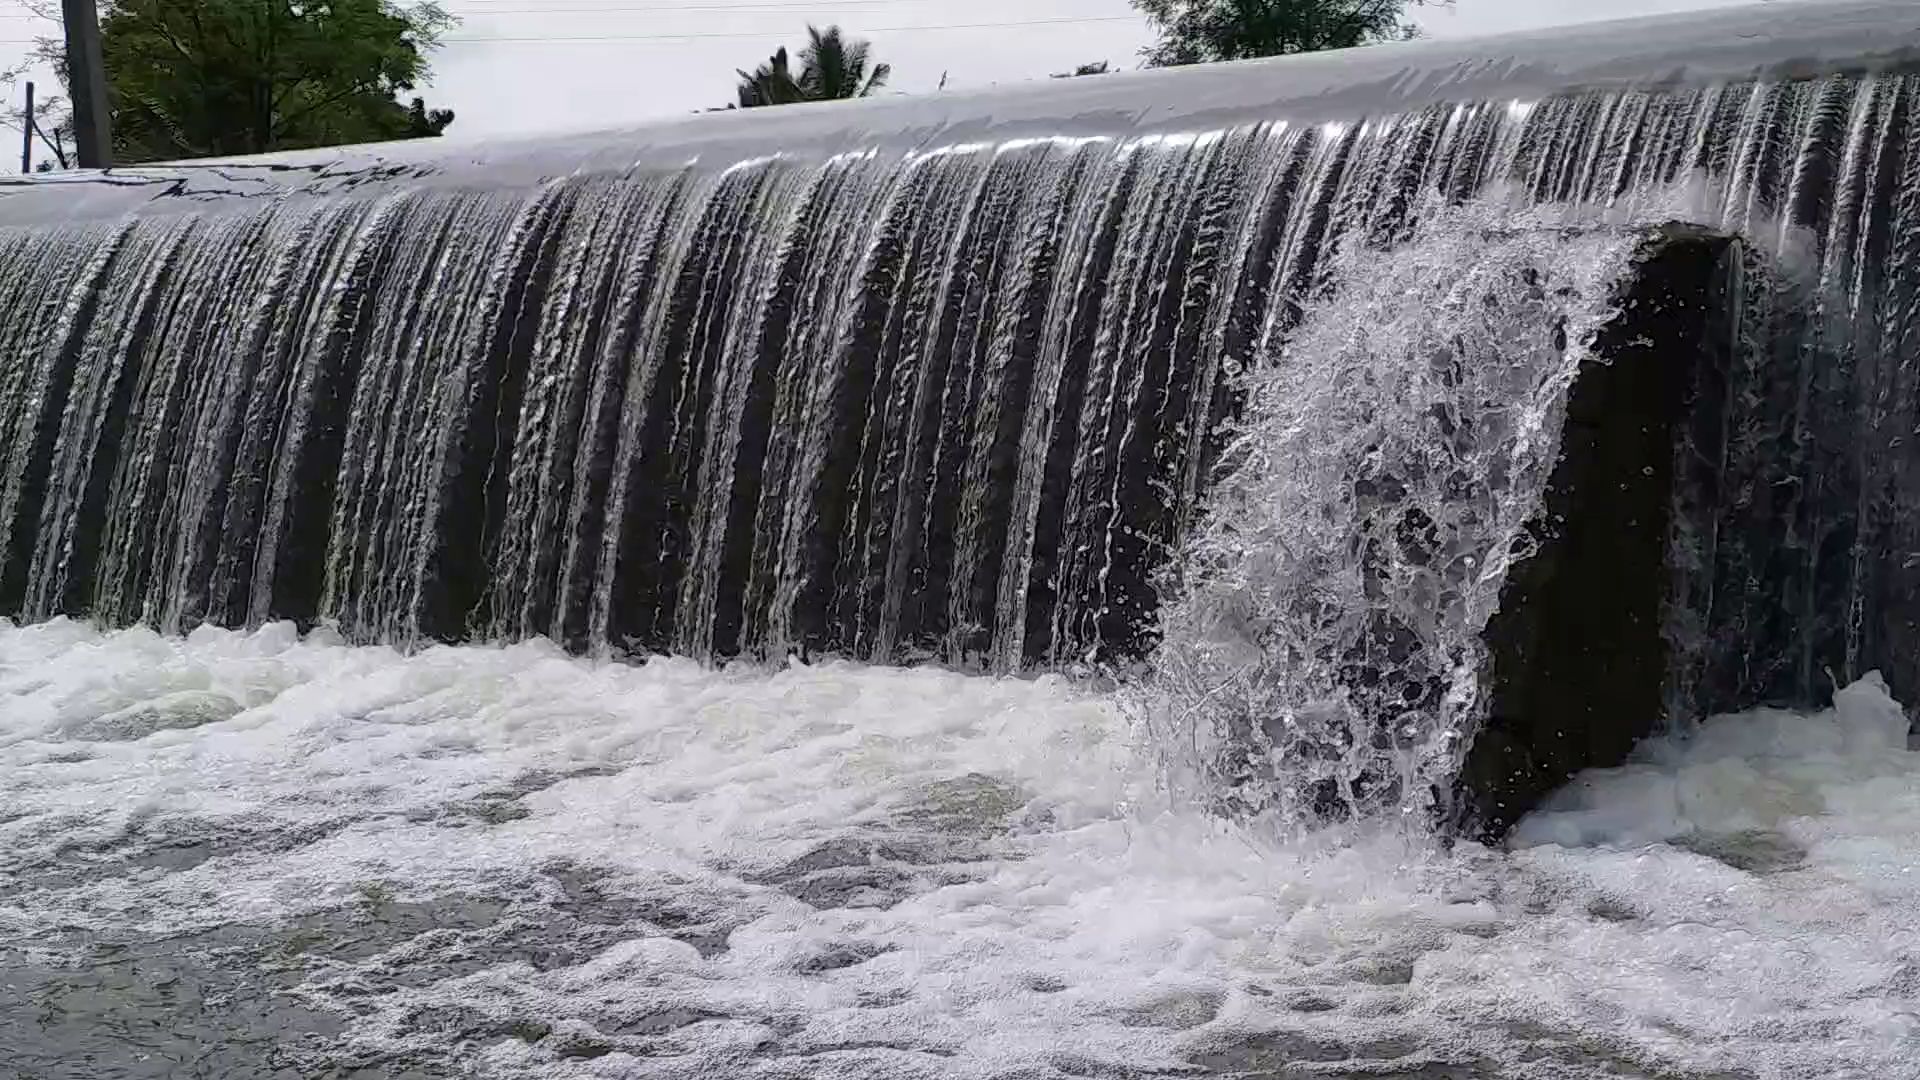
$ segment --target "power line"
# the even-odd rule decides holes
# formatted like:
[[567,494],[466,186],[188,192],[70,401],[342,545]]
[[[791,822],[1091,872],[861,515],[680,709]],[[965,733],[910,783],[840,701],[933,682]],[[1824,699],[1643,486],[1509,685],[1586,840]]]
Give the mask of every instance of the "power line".
[[[505,9],[471,13],[491,18],[501,16],[595,15],[616,16],[644,13],[657,14],[679,12],[733,12],[755,14],[780,14],[808,17],[840,12],[847,0],[815,6],[746,4],[742,5],[608,8],[576,9]],[[920,0],[873,0],[873,2],[920,2]]]
[[[586,15],[667,14],[679,12],[715,13],[719,12],[780,13],[799,15],[814,15],[860,7],[905,3],[937,2],[934,0],[832,0],[823,3],[811,0],[806,5],[755,3],[720,5],[631,6],[613,7],[537,9],[529,8],[462,11],[449,8],[451,14],[487,17],[517,15]],[[524,4],[527,0],[509,0]]]
[[[447,36],[439,40],[448,43],[520,43],[587,44],[603,42],[633,42],[678,41],[700,39],[747,39],[764,37],[771,31],[762,30],[746,32],[699,32],[632,35],[553,36]],[[932,32],[958,30],[1139,21],[1137,15],[1056,18],[1035,20],[878,27],[847,27],[848,32],[862,34]],[[36,39],[0,39],[0,44],[36,44]]]
[[[571,3],[593,3],[597,6],[553,8],[503,8],[495,5],[526,5],[530,0],[461,0],[457,3],[442,5],[443,9],[452,15],[551,14],[590,13],[620,14],[631,12],[666,13],[681,11],[697,12],[744,11],[780,11],[837,10],[842,8],[875,7],[931,3],[947,3],[951,0],[799,0],[789,3],[778,0],[747,0],[741,3],[636,4],[622,0],[570,0]],[[57,17],[34,12],[29,7],[29,13],[0,14],[4,19],[46,19],[59,22]],[[0,7],[27,7],[16,0],[0,0]]]
[[[444,37],[442,41],[452,43],[570,43],[677,41],[694,39],[763,38],[770,32],[763,30],[754,32],[692,33],[672,33],[641,35],[559,36],[524,36]],[[1135,22],[1138,16],[1107,16],[1101,17],[1062,18],[1019,21],[884,27],[848,27],[846,32],[861,34],[920,32],[1110,22]]]
[[[564,11],[614,12],[631,11],[662,12],[685,11],[719,11],[741,9],[803,10],[819,6],[823,0],[801,0],[791,3],[783,3],[778,0],[748,0],[744,3],[715,5],[704,3],[682,4],[633,4],[625,0],[607,0],[603,6],[579,8],[548,8],[527,10],[540,13],[553,13]],[[465,0],[458,4],[442,5],[448,13],[498,14],[503,13],[493,5],[524,4],[529,0]],[[944,3],[950,0],[828,0],[826,6],[834,8],[861,6],[889,6],[899,4]]]

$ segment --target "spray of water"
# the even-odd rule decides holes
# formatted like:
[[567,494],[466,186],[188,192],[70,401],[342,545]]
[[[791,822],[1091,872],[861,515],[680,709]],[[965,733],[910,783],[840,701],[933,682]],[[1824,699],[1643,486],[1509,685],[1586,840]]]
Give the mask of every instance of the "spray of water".
[[1567,391],[1589,355],[1586,343],[1611,311],[1612,287],[1625,271],[1638,242],[1632,231],[1569,232],[1481,207],[1447,211],[1428,220],[1418,238],[1390,252],[1367,251],[1339,259],[1324,298],[1310,307],[1302,324],[1243,377],[1245,398],[1207,513],[1176,563],[1162,646],[1137,705],[1170,753],[1176,782],[1197,785],[1226,812],[1297,826],[1360,812],[1398,811],[1421,820],[1439,804],[1465,752],[1483,701],[1481,633],[1498,604],[1507,569],[1530,552],[1530,532],[1556,458]]

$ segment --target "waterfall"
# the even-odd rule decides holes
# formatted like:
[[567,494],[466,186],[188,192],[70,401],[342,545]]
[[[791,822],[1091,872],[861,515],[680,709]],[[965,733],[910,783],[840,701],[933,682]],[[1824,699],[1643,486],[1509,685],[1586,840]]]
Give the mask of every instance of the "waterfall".
[[[1304,456],[1228,487],[1305,485],[1289,497],[1340,504],[1324,454],[1364,451],[1348,435],[1279,419],[1313,405],[1337,424],[1359,374],[1384,375],[1365,392],[1411,410],[1439,380],[1464,379],[1525,399],[1579,348],[1534,356],[1542,319],[1589,325],[1589,314],[1529,299],[1498,325],[1477,320],[1387,349],[1313,313],[1358,286],[1345,315],[1400,327],[1415,306],[1513,288],[1524,265],[1596,301],[1608,286],[1584,229],[1678,217],[1740,236],[1799,293],[1756,286],[1750,303],[1781,310],[1719,391],[1725,420],[1683,621],[1702,650],[1694,682],[1722,704],[1798,698],[1878,666],[1910,697],[1920,649],[1920,469],[1913,469],[1920,418],[1920,136],[1910,23],[1899,4],[1869,3],[1708,16],[1471,46],[1419,46],[1048,88],[1023,113],[997,98],[669,124],[594,144],[493,152],[399,148],[362,160],[321,155],[13,184],[0,207],[0,611],[33,621],[64,613],[162,627],[328,622],[360,641],[496,640],[545,635],[578,650],[676,653],[704,658],[828,654],[1006,670],[1122,661],[1149,653],[1161,637],[1161,571],[1193,535],[1247,393],[1256,425],[1281,423]],[[1570,238],[1466,239],[1460,205],[1551,208]],[[1479,492],[1505,467],[1550,465],[1551,406],[1521,462],[1464,457]],[[1328,663],[1366,620],[1294,624]],[[1351,537],[1294,520],[1277,540],[1331,550]],[[1742,43],[1739,20],[1765,19],[1780,44]],[[1454,453],[1426,426],[1434,445],[1393,444],[1403,459]],[[1411,740],[1459,738],[1461,726],[1430,718]],[[1474,557],[1505,559],[1505,516]],[[1467,590],[1455,599],[1483,620],[1491,592]]]

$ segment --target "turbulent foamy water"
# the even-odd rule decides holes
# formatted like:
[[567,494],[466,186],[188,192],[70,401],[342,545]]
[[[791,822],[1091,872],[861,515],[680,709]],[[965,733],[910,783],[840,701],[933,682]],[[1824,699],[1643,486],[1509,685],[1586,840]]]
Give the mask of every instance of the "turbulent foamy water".
[[[1486,705],[1480,684],[1489,662],[1482,636],[1501,599],[1510,566],[1533,553],[1527,523],[1538,519],[1558,456],[1569,392],[1591,355],[1592,336],[1616,311],[1616,293],[1646,235],[1633,229],[1570,232],[1553,227],[1554,213],[1476,205],[1438,213],[1420,237],[1388,252],[1349,252],[1335,259],[1328,297],[1311,308],[1298,331],[1237,380],[1246,402],[1234,421],[1207,512],[1181,550],[1151,684],[1139,704],[1167,741],[1195,748],[1189,765],[1216,800],[1287,823],[1320,820],[1329,806],[1426,815],[1452,783]],[[1637,210],[1643,224],[1671,213],[1664,207]]]
[[[0,689],[0,1074],[70,1077],[1288,1078],[1920,1078],[1920,757],[1875,668],[1912,693],[1920,590],[1920,38],[1895,0],[1860,1],[1445,44],[659,125],[576,142],[350,151],[28,182],[0,198],[0,613]],[[1493,851],[1430,834],[1486,709],[1484,633],[1556,464],[1568,397],[1650,226],[1678,219],[1741,239],[1739,273],[1706,290],[1733,343],[1697,363],[1674,460],[1666,619],[1670,717],[1687,726],[1619,769],[1580,778]],[[1828,713],[1690,720],[1747,702],[1824,700],[1831,681],[1852,682]],[[1123,697],[1070,679],[979,674],[1124,668],[1151,665]],[[765,666],[793,655],[957,667]]]
[[1515,850],[1452,849],[1392,834],[1325,835],[1316,846],[1277,847],[1186,812],[1158,794],[1159,765],[1110,698],[1056,678],[1016,679],[842,665],[712,669],[677,660],[628,665],[574,659],[543,643],[402,653],[273,626],[249,634],[203,629],[184,639],[58,621],[0,633],[0,1037],[28,1075],[221,1075],[313,1075],[360,1066],[370,1075],[932,1077],[1255,1075],[1912,1077],[1920,1013],[1920,764],[1901,712],[1869,678],[1817,716],[1753,713],[1645,747],[1628,767],[1585,777],[1520,828]]

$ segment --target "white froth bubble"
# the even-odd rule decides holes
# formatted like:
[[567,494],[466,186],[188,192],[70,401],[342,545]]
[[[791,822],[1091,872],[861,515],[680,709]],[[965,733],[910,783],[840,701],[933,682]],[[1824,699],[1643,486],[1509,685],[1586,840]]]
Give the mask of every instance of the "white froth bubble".
[[[1011,679],[830,663],[716,671],[682,660],[631,666],[569,658],[547,643],[399,652],[281,628],[169,638],[60,622],[0,629],[0,883],[0,947],[64,950],[76,928],[120,935],[194,934],[225,926],[357,925],[351,914],[384,906],[439,913],[381,954],[307,967],[307,1000],[360,1010],[347,1039],[393,1052],[444,1037],[411,1019],[434,1007],[551,1026],[546,1038],[486,1040],[471,1061],[485,1075],[614,1075],[659,1065],[671,1076],[719,1076],[776,1043],[791,1061],[925,1064],[929,1076],[991,1076],[1035,1068],[1171,1071],[1254,1042],[1352,1054],[1369,1066],[1477,1057],[1524,1075],[1544,1039],[1675,1074],[1746,1069],[1761,1075],[1898,1075],[1920,1030],[1920,884],[1910,872],[1920,834],[1920,765],[1882,683],[1862,679],[1817,715],[1756,711],[1647,743],[1625,767],[1586,774],[1518,828],[1513,851],[1436,844],[1403,830],[1353,830],[1282,844],[1169,804],[1129,719],[1110,699],[1057,678]],[[104,718],[187,713],[220,693],[235,707],[174,727],[86,727]],[[541,965],[502,945],[517,933],[558,949]]]

